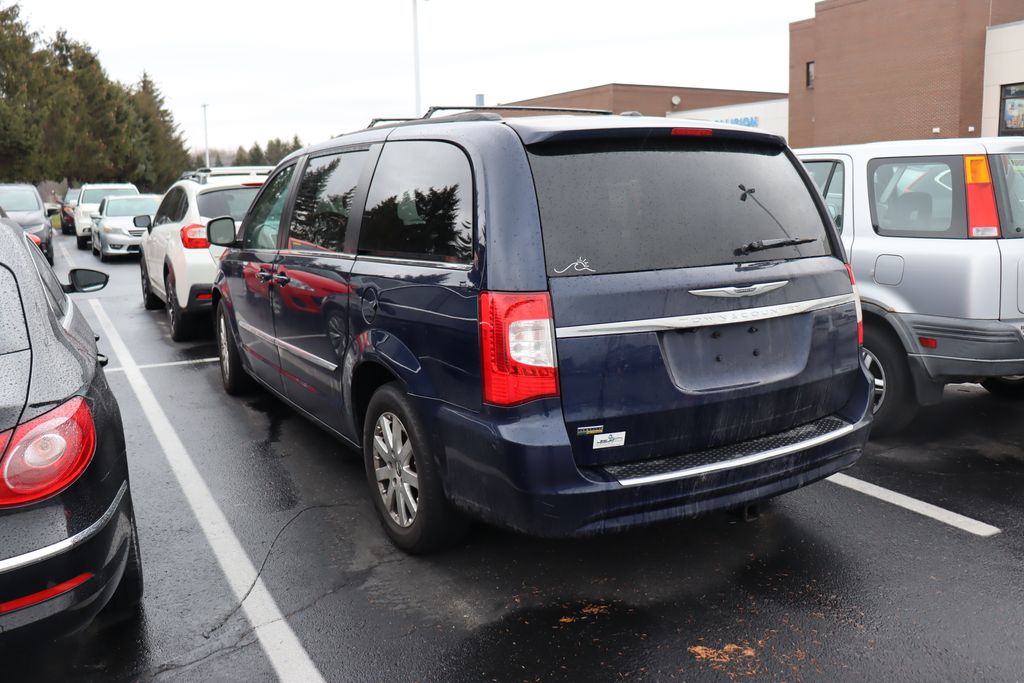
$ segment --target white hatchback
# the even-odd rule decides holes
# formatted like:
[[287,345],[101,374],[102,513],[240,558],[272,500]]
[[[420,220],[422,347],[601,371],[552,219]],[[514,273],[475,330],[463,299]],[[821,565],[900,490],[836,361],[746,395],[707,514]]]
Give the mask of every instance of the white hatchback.
[[166,308],[172,339],[180,341],[191,337],[196,317],[210,310],[212,300],[211,289],[223,247],[211,246],[207,240],[206,224],[210,218],[231,216],[240,223],[270,169],[265,172],[256,169],[247,175],[192,177],[177,181],[166,193],[152,221],[148,216],[136,216],[135,226],[149,229],[141,244],[142,255],[140,262],[143,303],[147,310]]

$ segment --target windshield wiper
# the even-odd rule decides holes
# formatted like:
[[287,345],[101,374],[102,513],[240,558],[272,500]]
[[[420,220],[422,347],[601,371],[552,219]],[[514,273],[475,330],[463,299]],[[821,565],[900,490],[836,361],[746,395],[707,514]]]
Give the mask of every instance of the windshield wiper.
[[810,243],[818,241],[818,238],[805,237],[803,238],[785,238],[761,240],[752,241],[736,249],[736,255],[745,255],[754,252],[788,246],[792,246]]

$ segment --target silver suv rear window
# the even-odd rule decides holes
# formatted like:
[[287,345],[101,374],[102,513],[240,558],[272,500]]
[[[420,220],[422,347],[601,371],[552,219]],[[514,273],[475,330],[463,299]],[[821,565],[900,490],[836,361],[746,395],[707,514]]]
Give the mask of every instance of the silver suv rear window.
[[[814,200],[813,191],[782,147],[734,140],[682,138],[560,142],[531,146],[528,153],[538,195],[548,276],[568,276],[645,271],[770,260],[816,257],[833,254],[823,217]],[[742,253],[743,247],[755,241],[808,237],[810,243]]]

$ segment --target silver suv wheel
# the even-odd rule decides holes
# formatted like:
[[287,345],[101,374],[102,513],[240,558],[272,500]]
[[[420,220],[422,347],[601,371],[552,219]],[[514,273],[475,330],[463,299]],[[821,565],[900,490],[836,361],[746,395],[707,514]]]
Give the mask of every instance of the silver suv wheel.
[[873,381],[873,392],[872,413],[877,412],[884,402],[886,394],[886,380],[884,370],[877,357],[865,347],[862,351],[865,365],[872,377]]

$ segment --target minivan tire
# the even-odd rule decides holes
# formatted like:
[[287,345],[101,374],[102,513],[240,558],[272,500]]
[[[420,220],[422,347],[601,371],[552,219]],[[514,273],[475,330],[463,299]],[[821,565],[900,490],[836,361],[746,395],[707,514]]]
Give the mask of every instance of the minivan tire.
[[878,361],[884,378],[885,388],[881,404],[875,409],[871,436],[888,436],[898,433],[912,421],[919,409],[905,351],[899,341],[892,335],[884,331],[868,328],[865,332],[864,346],[866,351]]
[[[424,554],[438,551],[453,545],[463,538],[469,527],[468,520],[451,505],[444,493],[433,445],[416,410],[407,394],[397,382],[382,385],[373,395],[369,403],[363,429],[363,447],[365,468],[371,496],[380,521],[390,539],[400,549],[411,554]],[[392,517],[390,510],[385,505],[385,495],[382,491],[383,483],[394,488],[394,481],[378,483],[376,474],[374,445],[378,421],[392,419],[391,425],[399,425],[405,433],[411,448],[409,461],[416,478],[416,509],[410,524],[404,526]]]
[[229,322],[223,301],[218,303],[215,319],[215,337],[217,343],[222,381],[226,393],[235,396],[246,394],[252,389],[254,384],[252,379],[243,368],[240,353]]
[[84,236],[76,236],[77,249],[81,250],[85,250],[89,245],[89,238]]
[[1024,377],[1019,377],[1009,378],[999,377],[986,380],[980,383],[985,389],[997,397],[1017,400],[1024,399]]

